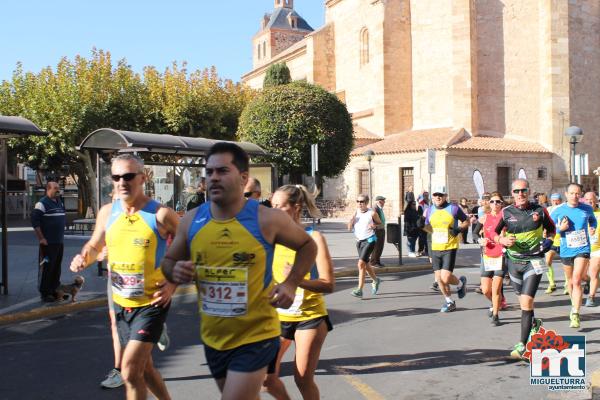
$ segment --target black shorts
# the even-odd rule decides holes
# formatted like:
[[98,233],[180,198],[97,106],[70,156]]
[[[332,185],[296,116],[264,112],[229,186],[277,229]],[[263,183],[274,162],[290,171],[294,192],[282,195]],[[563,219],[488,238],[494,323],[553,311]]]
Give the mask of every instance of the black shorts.
[[432,261],[432,266],[434,271],[443,270],[447,270],[453,272],[455,266],[457,251],[457,249],[453,249],[449,250],[430,250],[430,254]]
[[516,294],[519,295],[523,294],[534,298],[543,275],[537,275],[530,261],[514,261],[510,259],[507,259],[507,265],[511,283]]
[[332,324],[328,316],[322,316],[310,320],[295,322],[291,322],[281,321],[281,336],[286,339],[290,340],[294,340],[296,330],[305,330],[316,329],[323,321],[326,323],[328,331],[331,331],[333,328]]
[[552,245],[550,250],[555,252],[558,255],[560,255],[560,246],[556,246]]
[[363,240],[357,241],[356,245],[359,256],[359,259],[363,261],[368,263],[370,258],[370,256],[374,249],[376,244],[376,240],[369,242],[370,237],[369,239],[365,239]]
[[252,372],[257,371],[267,366],[267,373],[274,373],[276,364],[277,356],[280,346],[280,337],[268,339],[244,345],[228,350],[217,350],[204,344],[205,351],[205,355],[209,368],[214,379],[221,379],[226,377],[228,370],[239,372]]
[[573,257],[561,257],[561,261],[564,266],[574,267],[575,259],[578,258],[590,259],[590,253],[580,253]]
[[170,304],[165,307],[155,307],[151,305],[140,307],[123,307],[115,303],[114,308],[119,339],[122,347],[125,347],[129,340],[135,340],[145,342],[157,343],[162,333],[163,325],[166,320]]

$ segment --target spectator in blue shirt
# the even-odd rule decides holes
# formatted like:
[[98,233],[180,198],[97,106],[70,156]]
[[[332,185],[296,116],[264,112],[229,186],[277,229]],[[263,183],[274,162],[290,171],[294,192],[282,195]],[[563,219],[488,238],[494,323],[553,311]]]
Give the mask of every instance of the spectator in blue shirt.
[[47,302],[53,302],[57,300],[57,294],[56,292],[60,285],[61,267],[64,246],[63,243],[66,218],[64,206],[60,198],[60,188],[57,182],[48,182],[46,185],[46,195],[36,204],[34,209],[31,214],[31,222],[39,243],[39,289],[42,301]]

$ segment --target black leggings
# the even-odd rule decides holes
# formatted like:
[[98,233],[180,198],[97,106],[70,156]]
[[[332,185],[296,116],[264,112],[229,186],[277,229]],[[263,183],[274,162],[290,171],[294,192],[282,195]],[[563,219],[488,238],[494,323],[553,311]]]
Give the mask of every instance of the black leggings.
[[534,298],[541,280],[542,276],[537,274],[530,262],[525,261],[523,262],[516,262],[510,259],[507,259],[508,270],[512,286],[518,296],[519,295],[523,294]]

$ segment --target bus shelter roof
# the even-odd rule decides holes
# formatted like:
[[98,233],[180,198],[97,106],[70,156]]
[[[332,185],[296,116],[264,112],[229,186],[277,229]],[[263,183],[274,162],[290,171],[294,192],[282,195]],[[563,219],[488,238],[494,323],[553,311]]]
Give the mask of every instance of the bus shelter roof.
[[[192,156],[202,156],[206,154],[211,146],[220,141],[206,138],[176,136],[167,134],[162,134],[138,132],[118,130],[107,128],[103,128],[90,133],[81,143],[78,147],[80,149],[90,149],[99,151],[136,152],[171,155]],[[251,156],[261,156],[268,155],[266,151],[257,145],[247,142],[231,142],[238,145],[243,149]]]
[[6,116],[0,115],[0,139],[20,137],[31,135],[41,136],[47,134],[39,129],[34,123],[27,119],[16,116]]

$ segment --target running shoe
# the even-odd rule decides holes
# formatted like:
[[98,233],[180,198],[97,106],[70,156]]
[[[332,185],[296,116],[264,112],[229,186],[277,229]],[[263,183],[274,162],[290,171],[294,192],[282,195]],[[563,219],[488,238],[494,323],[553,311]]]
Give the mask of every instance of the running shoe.
[[440,289],[439,290],[439,285],[437,281],[434,281],[431,286],[430,289],[435,291],[439,291]]
[[567,286],[565,286],[563,291],[563,295],[570,295],[569,290]]
[[351,295],[355,297],[361,298],[363,297],[363,293],[362,289],[358,288],[355,289],[351,291]]
[[377,277],[373,282],[372,280],[371,286],[372,290],[372,294],[374,295],[378,294],[379,287],[381,282],[381,279]]
[[467,279],[465,276],[461,276],[459,279],[463,284],[461,288],[457,292],[458,295],[461,299],[465,297],[467,290]]
[[481,287],[480,286],[474,289],[475,293],[482,294],[483,294]]
[[552,285],[548,286],[548,287],[545,292],[546,294],[550,294],[554,292],[555,290],[556,292],[556,285]]
[[538,318],[534,318],[533,320],[532,327],[530,331],[530,335],[529,336],[528,341],[530,341],[532,336],[537,333],[538,333],[540,329],[543,324],[543,320]]
[[502,310],[506,310],[508,307],[506,300],[506,299],[507,298],[503,297],[500,303],[499,309]]
[[157,343],[157,347],[158,347],[160,351],[164,351],[169,347],[170,343],[170,339],[168,335],[167,325],[168,324],[164,323],[162,332],[158,342]]
[[100,383],[101,387],[106,388],[117,388],[123,385],[124,384],[120,371],[116,369],[112,369],[108,374],[105,380],[104,380]]
[[491,318],[493,317],[493,309],[491,306],[488,310],[488,317]]
[[493,315],[491,319],[491,325],[494,326],[499,326],[501,325],[499,320],[499,316],[497,315]]
[[523,354],[525,353],[526,349],[525,345],[521,342],[518,342],[514,347],[510,354],[511,358],[516,359],[523,359]]
[[571,312],[570,315],[570,328],[580,328],[580,317],[579,313],[575,313]]
[[589,282],[587,281],[583,281],[581,285],[582,286],[583,294],[585,295],[589,295],[590,289]]
[[417,256],[418,255],[414,252],[409,252],[408,255],[408,257],[412,258],[416,258]]
[[596,302],[595,298],[590,296],[591,297],[588,297],[585,303],[585,306],[588,307],[596,307],[598,306],[598,302]]
[[454,301],[450,302],[446,302],[442,307],[440,311],[443,313],[445,313],[452,312],[456,310],[456,306]]

